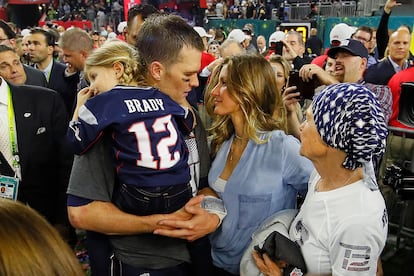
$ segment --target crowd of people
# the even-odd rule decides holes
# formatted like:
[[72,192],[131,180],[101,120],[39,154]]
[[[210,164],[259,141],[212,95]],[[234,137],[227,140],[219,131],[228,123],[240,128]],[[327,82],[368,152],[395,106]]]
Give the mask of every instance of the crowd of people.
[[[296,31],[276,31],[268,38],[254,33],[254,27],[251,23],[225,34],[221,29],[206,30],[200,26],[193,27],[179,15],[162,13],[150,5],[142,4],[130,7],[126,23],[120,22],[116,30],[106,29],[107,34],[74,28],[59,30],[54,26],[36,27],[17,33],[8,22],[0,21],[0,198],[0,232],[11,239],[0,250],[0,273],[18,275],[37,275],[39,269],[51,272],[45,275],[82,275],[81,269],[70,250],[77,241],[76,229],[85,230],[91,275],[225,275],[286,275],[294,270],[298,273],[338,275],[382,275],[381,255],[387,241],[388,215],[395,206],[395,192],[381,181],[386,167],[402,159],[411,160],[414,144],[412,137],[402,137],[404,131],[413,129],[398,120],[401,83],[414,80],[412,72],[413,59],[409,49],[412,31],[404,26],[389,32],[388,20],[393,8],[399,4],[394,0],[387,0],[378,28],[338,24],[330,31],[330,49],[323,50],[315,28],[307,41]],[[295,248],[303,258],[306,267],[294,267],[294,262],[266,251],[265,240],[249,246],[263,228],[278,230],[269,219],[281,222],[285,210],[292,210],[295,215],[286,222],[284,236],[290,246],[287,253]],[[16,254],[17,246],[29,261],[22,267]],[[388,132],[387,126],[399,127],[400,131]],[[56,255],[56,262],[44,261]],[[34,266],[34,259],[43,267]]]

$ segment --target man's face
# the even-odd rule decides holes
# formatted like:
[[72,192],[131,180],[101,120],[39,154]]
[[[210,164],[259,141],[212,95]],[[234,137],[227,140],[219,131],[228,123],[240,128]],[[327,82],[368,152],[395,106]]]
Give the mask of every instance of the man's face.
[[25,74],[23,66],[18,55],[12,51],[6,51],[0,53],[0,75],[7,81],[15,85],[21,85],[25,84],[26,80],[26,74]]
[[377,45],[376,38],[376,31],[373,31],[371,40],[369,44],[368,52],[371,53],[373,53]]
[[360,30],[359,30],[354,34],[353,39],[360,41],[365,47],[366,48],[369,50],[371,40],[371,36],[370,33]]
[[9,39],[8,37],[2,28],[0,28],[0,45],[5,45],[10,47],[14,49],[15,49],[16,44],[15,43],[15,39]]
[[133,46],[135,46],[136,38],[141,27],[144,22],[143,18],[142,20],[142,15],[139,14],[133,18],[130,25],[128,25],[127,30],[126,39],[127,43]]
[[389,55],[394,62],[400,62],[408,58],[409,51],[410,45],[410,38],[411,40],[410,34],[406,31],[397,31],[392,34],[389,40],[388,47],[389,51]]
[[67,65],[71,71],[83,71],[85,62],[87,56],[86,55],[83,51],[78,51],[70,50],[66,48],[62,48],[63,56],[63,60]]
[[366,59],[362,58],[358,56],[354,56],[350,53],[346,51],[342,51],[337,53],[335,60],[335,75],[336,79],[340,82],[356,82],[361,79],[366,67]]
[[183,103],[183,102],[193,87],[197,87],[199,84],[197,75],[200,67],[201,59],[201,52],[196,49],[184,46],[179,55],[176,62],[168,67],[164,66],[160,74],[159,80],[156,80],[155,86],[178,103]]
[[30,56],[30,60],[35,63],[40,63],[44,61],[49,57],[47,56],[52,56],[53,52],[53,46],[51,46],[47,45],[45,36],[44,35],[39,33],[31,34],[28,40],[28,47]]
[[[293,34],[290,34],[286,35],[286,41],[292,48],[298,56],[302,57],[304,53],[305,49],[303,45],[298,41],[298,36]],[[286,50],[284,46],[283,52],[284,51]]]
[[258,37],[257,40],[257,45],[259,49],[264,49],[265,45],[265,43],[266,43],[264,38],[262,37]]

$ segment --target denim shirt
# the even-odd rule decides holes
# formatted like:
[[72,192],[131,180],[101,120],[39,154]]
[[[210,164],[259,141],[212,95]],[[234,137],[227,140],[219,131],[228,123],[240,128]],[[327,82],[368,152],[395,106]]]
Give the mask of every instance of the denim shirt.
[[224,187],[216,184],[217,181],[223,170],[233,138],[231,138],[223,143],[214,160],[209,175],[209,185],[223,200],[227,211],[227,215],[219,229],[211,235],[212,255],[214,265],[235,274],[239,274],[239,266],[243,253],[251,241],[251,235],[266,218],[280,210],[296,208],[296,198],[298,193],[304,194],[307,190],[307,185],[313,166],[309,160],[299,155],[299,141],[292,136],[288,136],[282,131],[272,131],[262,135],[262,139],[269,134],[270,138],[265,144],[257,144],[250,139],[243,153],[239,162]]

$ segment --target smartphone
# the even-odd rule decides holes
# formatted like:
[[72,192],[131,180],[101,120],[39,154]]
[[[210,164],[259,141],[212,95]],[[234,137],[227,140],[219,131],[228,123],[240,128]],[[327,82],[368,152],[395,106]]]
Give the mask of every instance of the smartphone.
[[288,87],[295,86],[297,87],[297,91],[294,92],[300,92],[300,98],[303,99],[308,99],[312,100],[315,92],[315,88],[317,87],[317,83],[316,78],[312,79],[308,82],[303,81],[301,77],[299,75],[299,71],[297,70],[291,70],[289,76],[288,83]]
[[283,42],[279,41],[277,42],[271,42],[269,49],[272,50],[274,50],[274,54],[281,55],[282,55],[283,49]]
[[275,43],[275,54],[280,55],[282,55],[283,51],[283,42],[279,41]]

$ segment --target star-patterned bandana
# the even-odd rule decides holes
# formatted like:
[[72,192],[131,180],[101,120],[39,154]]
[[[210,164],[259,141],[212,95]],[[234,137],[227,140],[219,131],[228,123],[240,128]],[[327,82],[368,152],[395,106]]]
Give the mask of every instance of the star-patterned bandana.
[[363,86],[357,84],[343,83],[328,86],[319,95],[314,98],[312,105],[312,109],[316,126],[324,142],[330,146],[344,151],[347,155],[343,165],[344,167],[352,170],[361,167],[373,174],[372,161],[373,158],[377,159],[384,154],[387,134],[387,126],[379,103],[374,94],[369,90]]

